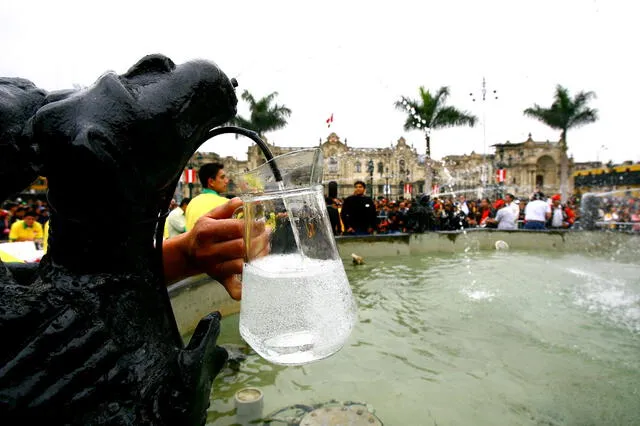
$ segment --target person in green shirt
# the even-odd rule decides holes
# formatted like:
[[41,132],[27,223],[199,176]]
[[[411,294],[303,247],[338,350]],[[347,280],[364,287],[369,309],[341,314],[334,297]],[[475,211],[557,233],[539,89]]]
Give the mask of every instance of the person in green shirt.
[[200,168],[198,175],[203,188],[202,192],[191,200],[185,212],[186,224],[186,231],[193,229],[198,219],[213,209],[228,202],[227,198],[219,195],[226,192],[229,180],[224,171],[222,163],[207,163]]

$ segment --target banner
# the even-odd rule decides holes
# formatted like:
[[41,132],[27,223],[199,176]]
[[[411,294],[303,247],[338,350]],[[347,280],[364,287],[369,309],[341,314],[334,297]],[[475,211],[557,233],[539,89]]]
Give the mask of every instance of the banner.
[[499,169],[497,170],[496,171],[496,178],[497,182],[502,183],[500,182],[505,182],[506,178],[506,169]]
[[411,194],[412,192],[412,184],[408,183],[406,184],[404,184],[404,193],[407,194]]
[[184,175],[184,182],[187,183],[195,183],[196,181],[196,173],[195,169],[186,169]]

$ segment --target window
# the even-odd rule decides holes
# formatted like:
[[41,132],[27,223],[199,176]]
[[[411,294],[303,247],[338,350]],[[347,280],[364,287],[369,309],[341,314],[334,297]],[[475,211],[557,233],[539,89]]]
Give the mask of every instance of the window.
[[337,173],[338,171],[338,162],[336,158],[334,157],[330,157],[328,161],[328,172],[331,173]]
[[405,161],[404,159],[400,159],[398,165],[399,163],[399,171],[400,175],[404,175],[405,173]]
[[384,172],[384,166],[382,162],[379,162],[377,165],[377,170],[380,175],[382,175]]
[[360,173],[361,171],[361,164],[358,160],[355,164],[355,171],[356,173]]

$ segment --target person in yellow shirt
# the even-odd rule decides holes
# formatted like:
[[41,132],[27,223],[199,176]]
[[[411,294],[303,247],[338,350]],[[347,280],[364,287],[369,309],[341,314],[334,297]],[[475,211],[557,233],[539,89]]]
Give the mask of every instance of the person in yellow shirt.
[[12,224],[9,235],[9,239],[11,242],[32,241],[37,242],[41,242],[44,234],[42,225],[36,221],[36,213],[33,211],[27,211],[22,220],[18,220]]
[[209,163],[202,166],[198,173],[203,189],[201,193],[190,201],[185,212],[186,224],[186,231],[190,231],[194,226],[198,219],[213,209],[228,202],[227,198],[219,194],[226,192],[229,180],[223,169],[223,164],[217,163]]

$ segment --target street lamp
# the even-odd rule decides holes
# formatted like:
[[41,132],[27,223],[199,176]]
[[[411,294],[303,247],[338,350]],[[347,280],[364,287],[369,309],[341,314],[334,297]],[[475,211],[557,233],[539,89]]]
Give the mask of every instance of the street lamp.
[[368,170],[370,177],[370,196],[373,200],[374,195],[373,194],[373,179],[374,167],[374,163],[372,159],[371,158],[368,162]]
[[387,199],[388,201],[389,197],[389,177],[390,179],[388,167],[386,167],[385,174],[385,196]]
[[190,200],[192,198],[193,188],[194,185],[193,182],[195,179],[195,171],[193,170],[193,166],[190,162],[188,165],[188,174],[187,172],[188,180],[189,196]]
[[600,160],[600,153],[609,149],[604,145],[601,145],[598,149],[596,155],[596,162],[599,162]]
[[497,100],[498,98],[496,89],[491,92],[487,97],[486,79],[483,77],[482,81],[481,96],[478,96],[472,92],[469,95],[472,99],[473,102],[482,101],[482,114],[483,136],[483,165],[481,177],[482,185],[485,186],[487,182],[488,169],[486,159],[487,155],[486,150],[486,104],[487,98]]
[[[501,173],[505,173],[500,175],[499,181],[498,183],[499,197],[502,198],[504,197],[504,189],[506,177],[506,171],[507,163],[504,162],[504,152],[501,147],[498,152],[499,159],[495,162],[495,168]],[[508,163],[510,163],[513,157],[509,156]]]

